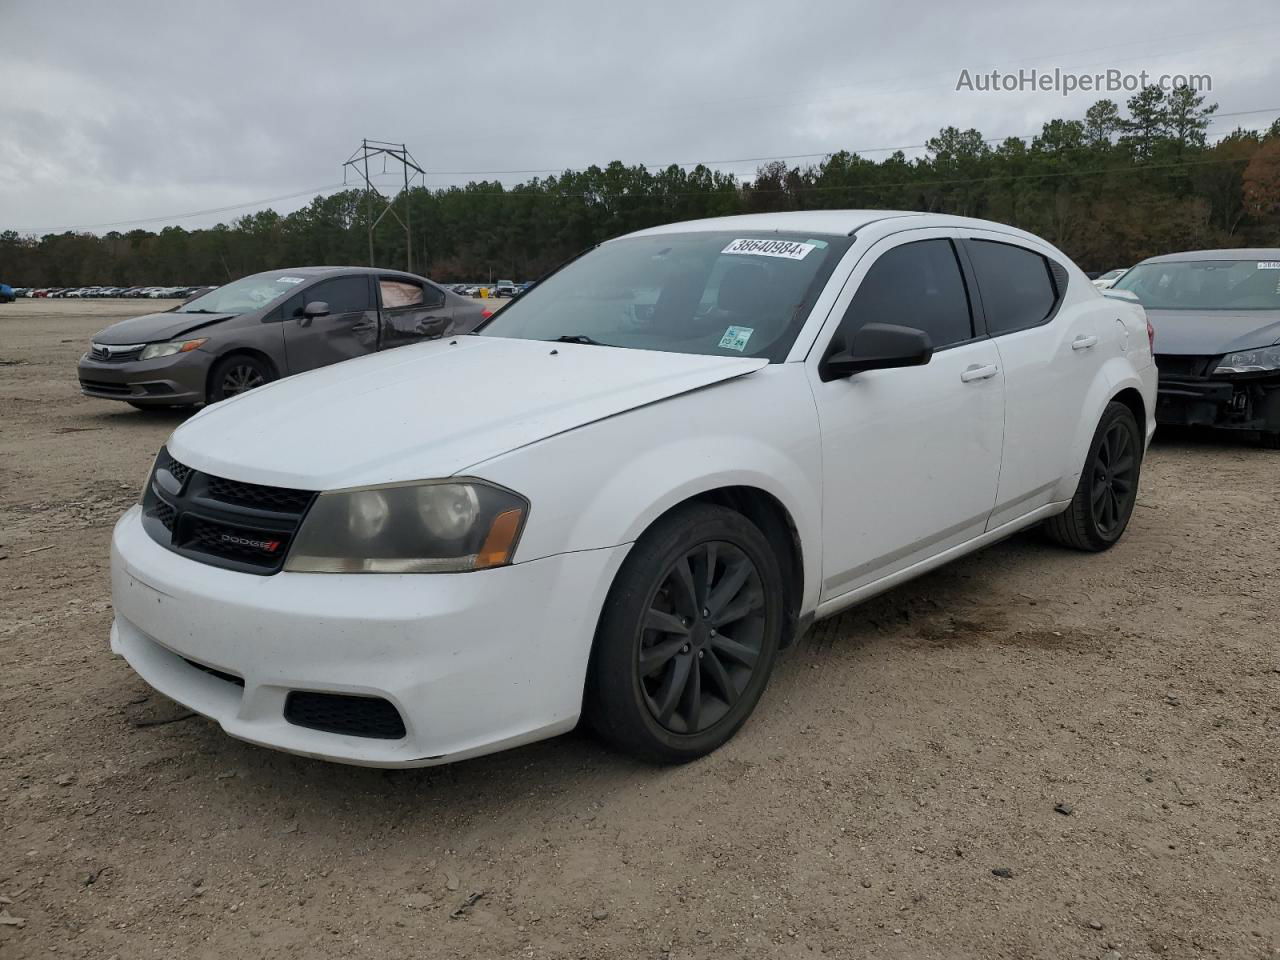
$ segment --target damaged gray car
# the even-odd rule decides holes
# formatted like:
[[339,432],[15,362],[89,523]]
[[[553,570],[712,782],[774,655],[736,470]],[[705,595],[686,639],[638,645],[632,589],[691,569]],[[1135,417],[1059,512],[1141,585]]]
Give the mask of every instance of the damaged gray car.
[[1280,248],[1184,252],[1151,258],[1132,268],[1109,293],[1128,291],[1140,300],[1155,331],[1154,350],[1159,373],[1157,420],[1160,424],[1209,427],[1257,434],[1267,447],[1280,447]]
[[448,291],[421,277],[397,271],[355,267],[306,267],[281,269],[253,275],[214,289],[171,310],[119,321],[96,334],[78,365],[79,386],[85,396],[125,401],[138,408],[190,406],[216,402],[282,377],[382,350],[471,331],[491,314],[481,304]]

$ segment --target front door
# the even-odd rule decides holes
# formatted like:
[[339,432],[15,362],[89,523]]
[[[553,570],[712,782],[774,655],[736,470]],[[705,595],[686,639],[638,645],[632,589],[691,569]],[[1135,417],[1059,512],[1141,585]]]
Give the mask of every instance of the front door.
[[[297,373],[374,352],[377,348],[378,318],[368,275],[359,274],[322,280],[291,298],[284,306],[285,347],[289,373]],[[329,312],[322,315],[308,315],[305,307],[318,302],[326,304]]]
[[848,343],[850,335],[866,323],[889,323],[921,329],[929,334],[936,350],[927,365],[867,371],[822,383],[817,362],[831,341],[831,325],[820,337],[808,362],[821,428],[823,456],[823,601],[833,599],[982,534],[995,500],[1003,445],[1004,383],[997,347],[976,328],[951,229],[912,231],[883,239],[859,261],[832,314],[842,318],[834,333]]

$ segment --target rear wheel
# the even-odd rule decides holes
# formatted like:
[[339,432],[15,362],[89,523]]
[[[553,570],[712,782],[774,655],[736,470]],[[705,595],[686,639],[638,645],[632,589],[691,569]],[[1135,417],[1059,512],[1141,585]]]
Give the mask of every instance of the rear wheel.
[[1050,537],[1061,544],[1077,549],[1096,552],[1108,549],[1118,541],[1126,528],[1135,505],[1143,452],[1141,433],[1132,411],[1123,404],[1113,401],[1106,408],[1095,432],[1080,480],[1070,505],[1065,512],[1046,521],[1045,528]]
[[256,357],[244,354],[235,354],[221,360],[215,365],[210,374],[208,390],[208,403],[214,403],[258,387],[275,379],[275,373],[268,363]]
[[612,745],[650,761],[684,763],[711,752],[732,737],[754,709],[769,679],[782,634],[784,619],[784,585],[778,561],[769,541],[753,523],[729,508],[706,504],[695,504],[680,508],[658,521],[636,544],[613,584],[599,625],[589,673],[585,709],[590,724]]

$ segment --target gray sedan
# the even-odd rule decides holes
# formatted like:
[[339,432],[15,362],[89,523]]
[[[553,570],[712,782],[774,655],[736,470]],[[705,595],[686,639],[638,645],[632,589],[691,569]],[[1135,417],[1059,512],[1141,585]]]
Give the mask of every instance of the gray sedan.
[[1159,373],[1157,421],[1164,424],[1201,426],[1257,433],[1267,446],[1280,447],[1280,248],[1187,251],[1151,258],[1133,267],[1112,288],[1136,295],[1145,308],[1154,332],[1154,351]]
[[94,337],[78,368],[81,391],[87,396],[125,401],[136,407],[183,406],[215,402],[278,378],[382,350],[444,336],[470,332],[490,314],[482,305],[448,291],[419,276],[388,270],[352,267],[306,267],[275,270],[246,277],[195,298],[170,311],[131,318],[109,326]]

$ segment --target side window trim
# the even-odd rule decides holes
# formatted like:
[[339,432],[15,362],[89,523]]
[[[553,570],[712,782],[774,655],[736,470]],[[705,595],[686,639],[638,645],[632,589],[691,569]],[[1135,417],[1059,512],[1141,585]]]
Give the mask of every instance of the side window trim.
[[[1001,337],[1039,328],[1052,322],[1062,308],[1066,293],[1066,284],[1060,284],[1053,268],[1056,262],[1049,255],[1034,247],[1018,242],[1019,238],[1010,236],[1001,238],[965,235],[958,238],[958,244],[963,251],[963,262],[972,270],[972,262],[969,257],[970,246],[975,243],[985,243],[1002,244],[1019,249],[1039,257],[1045,269],[1050,287],[1054,295],[1054,302],[1048,314],[1039,322],[1000,333],[988,334],[993,337]],[[981,285],[974,270],[974,290],[981,303]],[[984,331],[989,330],[984,306],[982,313],[982,323]]]

